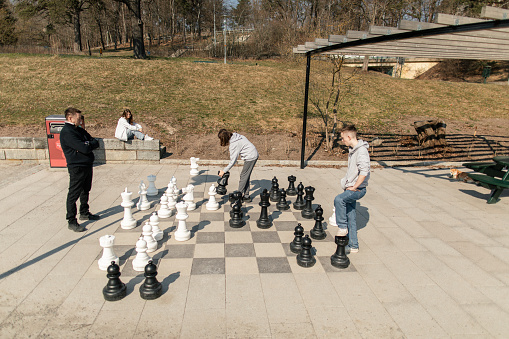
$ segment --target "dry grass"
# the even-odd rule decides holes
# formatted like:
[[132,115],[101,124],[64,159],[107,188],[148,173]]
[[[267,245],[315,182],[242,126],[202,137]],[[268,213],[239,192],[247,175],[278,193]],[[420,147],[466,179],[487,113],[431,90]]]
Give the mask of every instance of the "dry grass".
[[[138,120],[163,134],[180,133],[208,134],[221,127],[261,134],[276,132],[300,133],[305,74],[304,60],[288,61],[241,62],[225,65],[221,63],[200,63],[192,59],[171,59],[137,60],[126,58],[99,58],[0,54],[0,61],[0,120],[1,125],[40,125],[46,115],[61,114],[67,106],[75,106],[84,111],[88,125],[114,126],[123,107],[130,107]],[[403,80],[369,72],[354,77],[341,107],[340,119],[353,122],[370,131],[389,132],[395,122],[424,116],[475,122],[484,119],[509,118],[509,87],[490,84],[455,83],[423,80]],[[312,77],[313,85],[310,95],[318,95],[330,81],[327,62],[312,61]],[[311,123],[317,126],[319,121],[310,104]],[[167,136],[172,142],[174,137]],[[395,132],[411,132],[403,130]]]

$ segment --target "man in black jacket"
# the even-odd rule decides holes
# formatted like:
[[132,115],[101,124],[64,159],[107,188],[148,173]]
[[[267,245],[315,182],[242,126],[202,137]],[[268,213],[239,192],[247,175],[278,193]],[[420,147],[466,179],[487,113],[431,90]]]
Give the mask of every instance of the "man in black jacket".
[[92,150],[97,148],[99,144],[85,129],[80,126],[81,122],[81,111],[72,107],[68,107],[65,112],[66,122],[60,133],[60,143],[66,159],[70,179],[66,205],[67,212],[66,217],[68,224],[68,228],[76,232],[82,232],[87,229],[78,223],[76,218],[77,214],[76,201],[80,198],[80,220],[97,220],[101,218],[97,215],[91,214],[88,206],[89,194],[92,183],[94,155]]

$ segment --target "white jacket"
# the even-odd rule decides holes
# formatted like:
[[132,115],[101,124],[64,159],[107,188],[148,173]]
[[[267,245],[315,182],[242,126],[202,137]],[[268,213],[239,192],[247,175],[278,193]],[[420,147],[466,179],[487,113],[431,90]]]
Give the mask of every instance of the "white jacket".
[[127,141],[128,140],[127,135],[127,129],[131,130],[136,131],[141,129],[141,125],[137,124],[133,125],[129,124],[129,123],[126,118],[122,117],[118,120],[118,122],[115,133],[115,137],[123,141]]

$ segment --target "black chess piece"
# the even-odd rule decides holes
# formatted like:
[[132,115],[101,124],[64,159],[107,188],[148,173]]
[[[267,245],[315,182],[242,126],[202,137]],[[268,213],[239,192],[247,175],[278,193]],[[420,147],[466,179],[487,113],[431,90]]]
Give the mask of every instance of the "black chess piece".
[[349,241],[349,239],[348,235],[346,236],[335,236],[335,243],[337,244],[337,248],[335,253],[331,256],[331,265],[338,268],[346,268],[350,265],[350,261],[347,255],[346,256],[346,251],[345,247],[346,247]]
[[297,187],[297,196],[296,200],[293,205],[294,209],[299,210],[300,210],[304,209],[305,203],[304,198],[303,200],[304,192],[304,187],[301,181],[300,183]]
[[315,214],[314,221],[315,219],[315,224],[313,228],[310,232],[310,236],[314,239],[319,240],[325,239],[327,235],[323,228],[322,221],[324,220],[323,215],[323,210],[319,204],[318,206],[315,210]]
[[144,300],[152,300],[156,299],[161,296],[162,292],[162,286],[160,282],[156,279],[157,273],[157,266],[150,260],[145,267],[145,274],[144,272],[145,279],[144,283],[139,287],[140,295]]
[[272,180],[272,185],[270,193],[270,201],[274,202],[278,202],[280,197],[280,194],[278,180],[275,176]]
[[242,202],[243,204],[242,193],[239,191],[235,191],[232,193],[230,193],[229,197],[229,201],[231,204],[230,217],[233,217],[233,206],[236,204],[240,205],[240,217],[243,218],[244,216],[244,214],[242,210]]
[[108,266],[107,271],[107,278],[109,279],[107,285],[103,289],[103,295],[105,300],[110,301],[117,301],[123,299],[126,295],[126,286],[119,278],[121,274],[119,266],[117,265],[115,261],[112,261],[110,266]]
[[304,232],[304,228],[302,227],[300,223],[298,223],[298,224],[295,228],[294,235],[295,235],[294,239],[290,244],[290,250],[294,253],[300,253],[302,249],[302,245]]
[[313,255],[311,251],[312,245],[312,241],[307,234],[305,236],[302,243],[302,248],[301,252],[297,255],[297,262],[299,266],[304,267],[312,267],[316,262],[316,260]]
[[287,196],[293,196],[297,195],[297,191],[294,184],[296,181],[296,177],[292,175],[288,177],[289,185],[289,186],[286,192],[287,194]]
[[238,204],[234,204],[232,208],[233,214],[233,215],[229,222],[230,227],[235,228],[239,228],[243,227],[246,223],[245,222],[240,215],[241,209],[240,205]]
[[270,206],[270,201],[269,203],[270,195],[267,190],[268,189],[264,189],[262,193],[260,195],[261,200],[259,204],[261,207],[261,211],[259,219],[257,221],[257,227],[262,229],[266,229],[271,227],[273,225],[272,220],[270,216],[268,216],[268,206]]
[[229,172],[225,172],[222,177],[217,180],[218,186],[216,189],[217,194],[224,195],[228,192],[227,191],[226,186],[228,185],[228,181],[230,174]]
[[282,211],[290,209],[290,204],[286,199],[286,192],[284,188],[281,188],[280,191],[280,197],[278,203],[276,204],[276,208],[280,211]]
[[306,194],[304,198],[305,202],[305,206],[301,212],[302,217],[306,218],[307,219],[313,219],[314,217],[314,212],[312,208],[312,202],[314,199],[313,194],[315,190],[315,188],[309,186],[305,188],[305,192]]

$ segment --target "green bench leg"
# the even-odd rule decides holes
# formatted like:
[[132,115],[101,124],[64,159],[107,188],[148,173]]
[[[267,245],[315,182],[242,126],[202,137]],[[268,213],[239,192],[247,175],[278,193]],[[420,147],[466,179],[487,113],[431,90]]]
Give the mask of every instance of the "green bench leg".
[[492,190],[490,197],[487,202],[489,204],[493,204],[497,203],[500,199],[499,198],[503,190],[504,189],[497,188]]

